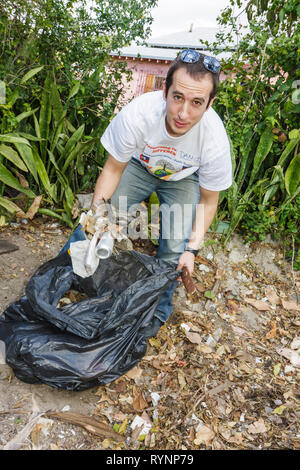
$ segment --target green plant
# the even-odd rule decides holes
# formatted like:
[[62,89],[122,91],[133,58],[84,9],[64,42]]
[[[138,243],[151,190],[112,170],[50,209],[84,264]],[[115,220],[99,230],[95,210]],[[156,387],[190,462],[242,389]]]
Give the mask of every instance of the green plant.
[[[92,152],[94,145],[99,141],[99,137],[84,136],[84,123],[77,130],[68,122],[69,100],[77,92],[73,88],[70,92],[69,97],[63,106],[51,70],[49,70],[44,85],[39,108],[25,114],[15,116],[20,125],[18,132],[0,135],[0,152],[2,160],[0,164],[0,181],[5,185],[23,193],[32,199],[36,197],[36,192],[43,194],[45,203],[51,206],[58,206],[55,211],[47,208],[40,208],[40,213],[51,215],[61,219],[71,227],[74,225],[72,210],[75,201],[74,194],[81,190],[79,177],[84,175],[88,155]],[[0,204],[7,210],[16,210],[14,203],[10,203],[5,199],[0,197]],[[35,115],[38,110],[38,117]]]
[[[271,206],[276,208],[293,200],[299,192],[300,174],[299,167],[300,163],[299,148],[300,134],[298,116],[300,109],[298,95],[294,89],[297,85],[299,53],[300,27],[297,19],[299,12],[299,3],[295,0],[272,0],[268,2],[261,0],[248,0],[245,4],[238,0],[230,0],[228,7],[224,9],[218,20],[221,30],[214,45],[206,43],[216,54],[220,53],[220,45],[228,44],[225,50],[230,51],[234,42],[233,32],[240,38],[235,50],[226,61],[222,61],[222,70],[226,77],[222,82],[214,106],[223,120],[230,138],[233,169],[233,184],[226,192],[221,194],[220,205],[216,219],[230,219],[230,225],[225,242],[230,238],[232,232],[237,228],[251,206],[260,207],[259,214],[263,217],[264,223],[253,213],[251,223],[260,227],[261,234],[270,226],[267,214],[271,211]],[[239,16],[243,11],[247,12],[249,24],[245,33],[239,25]]]
[[272,239],[280,241],[285,249],[285,256],[290,260],[294,259],[293,266],[295,270],[300,270],[300,221],[299,217],[300,209],[300,194],[293,201],[289,201],[281,206],[277,207],[266,208],[266,206],[261,204],[257,205],[253,202],[248,203],[240,223],[240,230],[246,242],[264,241],[269,233]]

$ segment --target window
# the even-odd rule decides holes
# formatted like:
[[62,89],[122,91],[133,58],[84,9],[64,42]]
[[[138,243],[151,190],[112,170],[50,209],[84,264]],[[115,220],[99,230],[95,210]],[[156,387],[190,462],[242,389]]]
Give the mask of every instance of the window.
[[146,79],[144,91],[145,93],[151,91],[160,90],[163,88],[163,84],[165,79],[165,77],[161,76],[157,76],[150,74],[149,73],[146,77]]

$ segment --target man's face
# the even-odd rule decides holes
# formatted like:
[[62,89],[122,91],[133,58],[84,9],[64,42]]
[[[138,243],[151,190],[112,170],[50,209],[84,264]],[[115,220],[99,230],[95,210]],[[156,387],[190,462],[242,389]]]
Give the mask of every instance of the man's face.
[[207,74],[199,80],[193,78],[187,73],[185,68],[180,68],[173,74],[173,81],[166,98],[164,89],[164,94],[166,102],[166,127],[167,131],[171,136],[178,137],[188,132],[202,117],[205,111],[211,106],[213,99],[210,102],[208,107],[209,98],[213,85],[211,78]]

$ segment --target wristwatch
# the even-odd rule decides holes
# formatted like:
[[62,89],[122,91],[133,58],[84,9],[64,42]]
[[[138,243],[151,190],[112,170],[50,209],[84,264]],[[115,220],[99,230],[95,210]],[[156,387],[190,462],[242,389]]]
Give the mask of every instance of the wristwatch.
[[185,251],[193,253],[195,257],[197,256],[200,250],[198,249],[194,249],[187,247],[186,246]]

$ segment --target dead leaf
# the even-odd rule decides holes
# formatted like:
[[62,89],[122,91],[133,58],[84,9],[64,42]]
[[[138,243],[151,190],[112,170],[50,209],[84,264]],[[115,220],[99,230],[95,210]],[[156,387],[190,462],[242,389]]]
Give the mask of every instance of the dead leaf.
[[239,303],[231,299],[228,299],[226,303],[226,306],[231,310],[237,313],[238,311],[239,313]]
[[178,381],[181,389],[185,387],[186,383],[185,377],[184,373],[180,370],[178,372]]
[[257,434],[267,432],[267,429],[262,418],[259,419],[259,420],[249,425],[248,429],[248,433],[253,434]]
[[216,271],[216,275],[215,276],[216,280],[220,280],[225,274],[225,271],[221,269],[218,268]]
[[279,374],[281,368],[281,364],[279,363],[275,365],[273,369],[273,373],[275,377],[276,376]]
[[149,339],[149,343],[151,346],[157,348],[155,349],[160,349],[161,347],[161,343],[159,339],[154,337]]
[[200,344],[197,346],[197,350],[202,353],[205,354],[210,354],[214,352],[214,350],[209,346],[204,344]]
[[275,409],[274,409],[272,413],[274,414],[278,414],[281,415],[287,407],[285,406],[287,405],[280,405],[280,406]]
[[128,418],[126,416],[126,418],[122,423],[120,426],[118,433],[119,431],[119,434],[124,434],[126,430],[128,422]]
[[29,184],[25,177],[20,173],[17,170],[16,173],[18,177],[20,183],[22,187],[27,188],[29,188]]
[[25,218],[28,219],[32,220],[39,208],[42,200],[42,195],[36,197],[28,210],[25,215]]
[[143,373],[143,368],[142,370],[139,366],[135,366],[135,367],[125,374],[124,377],[131,379],[135,379],[140,378]]
[[38,446],[38,443],[43,426],[41,423],[36,423],[32,430],[30,435],[31,439],[32,442],[34,446]]
[[287,310],[291,310],[300,311],[300,305],[293,301],[287,301],[283,299],[281,299],[282,307]]
[[148,407],[148,403],[145,400],[141,391],[136,387],[134,387],[133,392],[133,408],[137,411],[142,410]]
[[266,339],[268,339],[275,338],[277,334],[277,322],[275,321],[273,322],[271,322],[271,329],[266,335]]
[[53,443],[50,443],[50,450],[60,450],[59,446]]
[[199,282],[195,284],[196,289],[200,292],[202,293],[205,292],[206,288],[205,287],[202,283]]
[[110,397],[104,392],[101,389],[99,390],[94,394],[96,395],[100,395],[100,399],[99,399],[98,403],[102,402],[106,402],[105,401],[109,404],[114,404],[114,400],[113,402]]
[[187,331],[185,330],[186,337],[187,337],[190,342],[196,344],[200,345],[202,342],[202,341],[201,337],[199,333]]
[[74,204],[71,210],[72,218],[75,219],[79,216],[80,212],[79,205],[79,201],[80,200],[76,199]]
[[280,303],[280,298],[272,288],[273,287],[269,286],[265,289],[265,294],[269,301],[273,306],[281,304]]
[[258,310],[262,311],[266,311],[270,310],[270,306],[265,302],[261,300],[253,299],[252,298],[244,297],[244,301],[255,307]]
[[197,445],[206,444],[204,445],[209,445],[209,444],[213,439],[215,435],[214,431],[209,427],[205,425],[202,425],[196,434],[196,438],[194,440],[194,444]]

